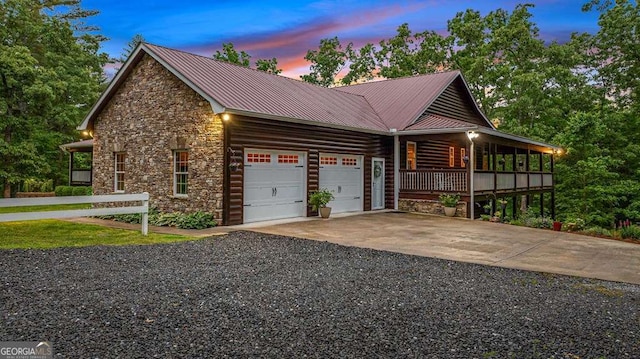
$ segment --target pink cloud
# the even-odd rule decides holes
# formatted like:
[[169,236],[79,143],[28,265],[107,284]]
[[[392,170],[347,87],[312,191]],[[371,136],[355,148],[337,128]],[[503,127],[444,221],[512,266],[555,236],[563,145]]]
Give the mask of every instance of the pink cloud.
[[183,50],[210,56],[221,48],[222,42],[232,42],[236,49],[246,51],[252,55],[252,60],[276,57],[284,75],[297,78],[302,74],[308,72],[309,63],[303,59],[309,49],[317,49],[320,39],[329,37],[338,36],[344,46],[352,41],[357,48],[368,42],[376,44],[384,37],[391,36],[393,34],[350,38],[341,34],[347,32],[361,30],[389,19],[403,14],[415,12],[428,5],[421,3],[407,6],[396,5],[376,8],[364,11],[360,9],[358,13],[348,13],[338,17],[318,19],[299,26],[281,31],[227,39],[217,43],[211,43],[188,47]]

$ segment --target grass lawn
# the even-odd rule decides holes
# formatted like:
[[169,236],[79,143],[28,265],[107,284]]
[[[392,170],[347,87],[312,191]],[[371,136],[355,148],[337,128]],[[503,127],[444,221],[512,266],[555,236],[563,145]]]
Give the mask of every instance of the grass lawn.
[[139,230],[135,231],[111,228],[95,225],[74,223],[57,220],[39,220],[37,221],[10,222],[0,223],[0,249],[44,249],[60,247],[79,247],[97,245],[129,245],[166,243],[193,240],[197,237],[151,233],[144,237]]
[[7,213],[37,212],[44,211],[66,210],[70,210],[91,208],[91,203],[81,203],[79,204],[55,205],[23,206],[25,207],[4,207],[0,208],[0,214]]

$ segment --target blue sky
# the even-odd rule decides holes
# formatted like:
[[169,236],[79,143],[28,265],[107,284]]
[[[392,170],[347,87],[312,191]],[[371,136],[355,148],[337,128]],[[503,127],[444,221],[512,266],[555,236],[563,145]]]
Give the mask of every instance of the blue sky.
[[[338,36],[343,44],[350,42],[359,45],[369,42],[377,43],[382,39],[392,37],[400,24],[407,22],[413,31],[432,30],[445,33],[447,20],[453,18],[457,12],[471,8],[480,11],[483,15],[498,8],[510,11],[520,2],[504,0],[491,1],[441,0],[413,1],[353,1],[349,0],[281,1],[232,0],[199,1],[185,0],[181,1],[157,0],[123,1],[83,0],[83,8],[101,11],[88,23],[99,26],[102,34],[110,39],[103,44],[103,51],[117,58],[134,34],[141,34],[148,42],[209,56],[225,42],[233,42],[237,49],[246,51],[252,55],[252,59],[277,57],[285,76],[296,77],[307,72],[308,65],[303,58],[308,49],[316,49],[321,38]],[[531,11],[543,39],[565,41],[572,32],[595,32],[597,28],[597,12],[582,13],[581,7],[588,0],[542,0],[531,1],[535,6]]]

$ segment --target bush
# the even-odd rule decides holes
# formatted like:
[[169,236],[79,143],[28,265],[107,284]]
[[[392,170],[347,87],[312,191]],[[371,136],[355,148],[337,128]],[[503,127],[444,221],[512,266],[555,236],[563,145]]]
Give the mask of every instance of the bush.
[[88,195],[87,190],[90,189],[91,189],[91,187],[79,186],[75,186],[77,187],[72,187],[72,195],[75,196],[83,196]]
[[[203,212],[197,212],[188,214],[179,212],[159,213],[155,208],[151,208],[149,212],[149,225],[159,226],[176,227],[182,229],[200,229],[209,228],[217,226],[217,223],[214,219],[212,214]],[[120,222],[135,224],[140,224],[142,215],[140,214],[124,214],[120,215],[114,215],[100,216],[97,218],[113,220]]]
[[22,187],[22,192],[53,192],[53,180],[51,179],[42,181],[37,179],[28,179],[23,182]]
[[56,186],[55,191],[55,195],[58,196],[71,196],[73,191],[73,187],[69,186]]
[[53,180],[51,179],[42,182],[40,186],[40,192],[53,192],[54,189],[53,184]]
[[639,227],[635,225],[628,225],[630,226],[625,226],[619,229],[619,232],[622,238],[629,239],[633,239],[640,240],[640,227]]
[[603,236],[612,237],[612,234],[610,230],[601,227],[593,226],[595,227],[590,227],[580,232],[587,235]]

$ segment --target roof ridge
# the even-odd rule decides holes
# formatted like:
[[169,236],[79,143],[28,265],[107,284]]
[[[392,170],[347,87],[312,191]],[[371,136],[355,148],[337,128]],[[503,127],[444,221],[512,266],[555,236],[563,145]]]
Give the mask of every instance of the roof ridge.
[[303,80],[281,75],[259,70],[254,68],[226,61],[216,59],[212,57],[207,56],[179,49],[172,48],[167,46],[159,45],[148,42],[143,42],[143,44],[158,47],[172,51],[183,53],[189,55],[203,58],[207,60],[238,67],[239,68],[251,70],[261,74],[265,74],[271,76],[273,76],[295,82],[317,87],[319,88],[331,90],[335,89],[337,87],[326,87],[316,84],[304,81]]
[[388,128],[378,113],[367,99],[365,96],[338,90],[339,87],[327,87],[307,82],[302,80],[258,70],[254,68],[248,67],[238,64],[216,59],[203,55],[197,54],[183,50],[176,49],[161,45],[158,45],[147,42],[142,42],[143,45],[162,48],[167,50],[181,53],[192,56],[198,57],[210,61],[216,62],[221,64],[234,66],[241,69],[247,69],[262,75],[274,76],[274,77],[291,81],[297,84],[302,84],[305,86],[313,86],[320,89],[323,91],[338,91],[342,94],[346,94],[352,96],[364,99],[372,111],[377,117],[376,119],[378,123],[382,125],[386,128]]
[[396,80],[400,80],[419,77],[424,77],[428,76],[441,75],[451,73],[456,73],[461,74],[461,71],[456,69],[457,70],[452,70],[430,73],[422,74],[418,74],[407,76],[392,78],[385,78],[381,80],[377,81],[371,81],[360,83],[335,87],[335,89],[339,89],[343,88],[374,84],[375,83],[381,83],[390,82]]

